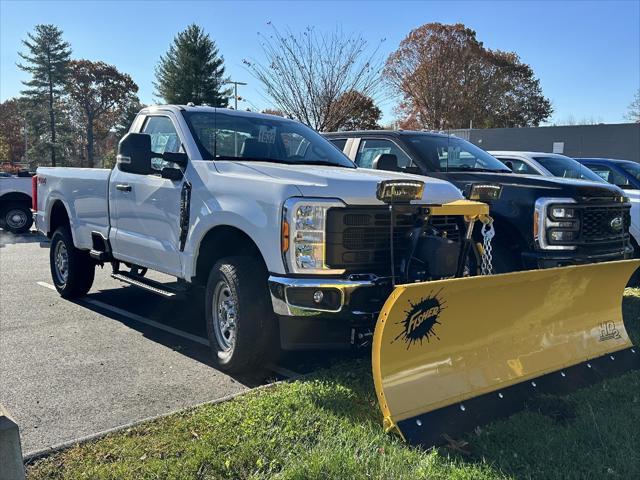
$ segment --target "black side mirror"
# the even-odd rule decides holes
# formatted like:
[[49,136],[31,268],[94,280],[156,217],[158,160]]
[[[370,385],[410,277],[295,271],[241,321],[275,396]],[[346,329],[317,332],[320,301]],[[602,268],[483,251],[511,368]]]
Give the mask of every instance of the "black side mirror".
[[119,143],[118,148],[117,164],[120,170],[131,173],[145,175],[151,173],[151,160],[152,156],[151,145],[151,138],[149,134],[133,133],[128,133],[123,137]]
[[173,181],[180,181],[183,177],[183,171],[178,168],[168,167],[164,167],[161,171],[161,177],[165,179],[169,179]]
[[372,168],[377,169],[389,171],[400,171],[398,163],[397,156],[394,154],[385,153],[387,154],[381,154],[373,161]]
[[186,167],[188,161],[188,157],[186,153],[178,152],[166,152],[162,154],[162,158],[166,161],[174,163],[182,167]]

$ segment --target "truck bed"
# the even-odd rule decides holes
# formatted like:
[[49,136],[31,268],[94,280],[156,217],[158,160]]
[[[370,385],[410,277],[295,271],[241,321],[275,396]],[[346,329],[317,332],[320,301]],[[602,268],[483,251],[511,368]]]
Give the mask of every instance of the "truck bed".
[[58,201],[62,201],[69,213],[71,227],[76,247],[84,249],[91,249],[91,231],[97,231],[107,238],[109,230],[109,210],[108,197],[110,170],[106,169],[54,167],[41,167],[37,169],[38,181],[38,201],[36,217],[36,222],[40,231],[50,232],[49,224],[51,208]]

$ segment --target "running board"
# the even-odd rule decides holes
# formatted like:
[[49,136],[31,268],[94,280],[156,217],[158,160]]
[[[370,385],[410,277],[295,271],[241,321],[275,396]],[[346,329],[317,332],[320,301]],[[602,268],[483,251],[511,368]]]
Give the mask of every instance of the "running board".
[[170,298],[172,299],[185,294],[189,290],[185,287],[173,287],[153,280],[138,276],[132,275],[126,272],[115,272],[111,274],[112,278],[159,295],[165,298]]

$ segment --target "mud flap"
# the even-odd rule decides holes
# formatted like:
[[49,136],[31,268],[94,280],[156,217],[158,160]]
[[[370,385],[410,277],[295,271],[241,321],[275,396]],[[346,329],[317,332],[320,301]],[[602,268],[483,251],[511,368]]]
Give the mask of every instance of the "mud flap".
[[630,276],[640,264],[638,260],[621,261],[521,272],[491,276],[454,279],[397,286],[385,303],[376,326],[373,343],[372,360],[374,382],[386,430],[398,431],[409,443],[431,446],[443,443],[445,434],[453,437],[496,418],[522,409],[527,399],[538,393],[568,392],[602,379],[640,367],[640,350],[632,346],[623,323],[621,306],[624,288]]

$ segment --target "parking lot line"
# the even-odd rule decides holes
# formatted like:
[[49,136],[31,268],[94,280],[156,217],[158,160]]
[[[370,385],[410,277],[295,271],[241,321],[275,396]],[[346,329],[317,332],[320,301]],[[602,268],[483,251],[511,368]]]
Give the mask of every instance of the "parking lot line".
[[[190,334],[186,332],[164,325],[160,323],[122,309],[90,298],[83,298],[78,302],[89,304],[102,309],[107,310],[132,320],[167,332],[203,345],[209,346],[209,341],[205,338]],[[44,287],[55,291],[55,287],[52,285],[45,282],[38,281],[37,284]]]

